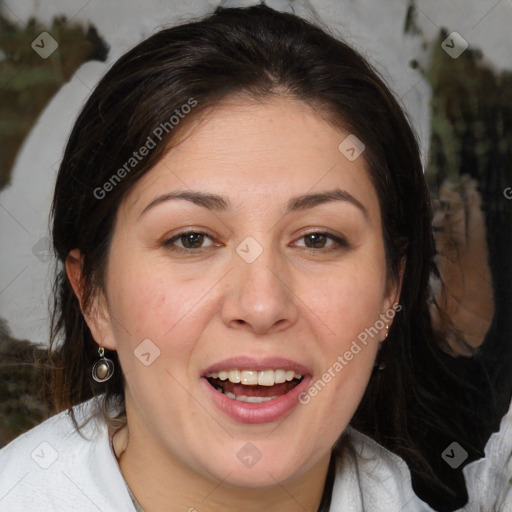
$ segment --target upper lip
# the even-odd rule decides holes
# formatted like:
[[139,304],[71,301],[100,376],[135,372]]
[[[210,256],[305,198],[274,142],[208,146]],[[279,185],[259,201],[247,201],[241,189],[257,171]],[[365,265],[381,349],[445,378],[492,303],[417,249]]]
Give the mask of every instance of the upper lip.
[[272,369],[292,370],[301,375],[307,375],[312,373],[311,369],[302,364],[286,358],[278,357],[272,357],[256,358],[252,356],[239,356],[226,359],[213,364],[203,371],[202,376],[215,372],[232,370],[236,369],[241,370],[249,370],[262,371]]

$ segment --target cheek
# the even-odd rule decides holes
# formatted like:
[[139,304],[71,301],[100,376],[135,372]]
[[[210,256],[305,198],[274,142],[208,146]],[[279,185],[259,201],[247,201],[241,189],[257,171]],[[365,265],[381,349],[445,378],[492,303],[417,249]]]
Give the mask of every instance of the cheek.
[[323,285],[304,295],[304,300],[313,312],[317,312],[318,316],[324,320],[332,335],[343,344],[354,339],[364,330],[374,325],[382,311],[385,286],[385,268],[374,258],[370,258],[366,261],[362,258],[353,258],[355,259],[330,274],[329,279],[323,280]]
[[318,337],[323,363],[321,373],[309,388],[311,403],[315,402],[316,414],[325,419],[324,427],[326,431],[348,421],[355,411],[363,395],[372,371],[380,337],[374,326],[382,313],[385,282],[385,267],[380,265],[377,257],[364,258],[359,255],[332,274],[330,279],[324,281],[325,285],[306,295],[305,301],[310,309],[321,321],[318,325],[324,324],[329,329],[321,328],[325,335]]
[[184,288],[178,279],[173,279],[171,271],[167,273],[153,265],[148,265],[142,260],[135,261],[125,260],[117,265],[112,264],[112,269],[109,275],[110,305],[115,317],[132,337],[149,336],[161,337],[164,332],[172,328],[173,322],[183,308],[183,303],[186,298],[184,294]]
[[207,279],[184,279],[173,270],[160,266],[153,261],[147,263],[138,258],[138,261],[125,260],[114,266],[109,274],[110,306],[113,330],[118,346],[118,352],[129,368],[133,361],[133,352],[143,340],[149,339],[157,346],[163,356],[170,354],[170,358],[159,358],[158,365],[162,365],[165,360],[174,363],[189,357],[194,345],[193,341],[199,337],[204,322],[209,318],[210,308],[208,299],[204,297],[205,291],[213,287],[215,282],[208,283]]

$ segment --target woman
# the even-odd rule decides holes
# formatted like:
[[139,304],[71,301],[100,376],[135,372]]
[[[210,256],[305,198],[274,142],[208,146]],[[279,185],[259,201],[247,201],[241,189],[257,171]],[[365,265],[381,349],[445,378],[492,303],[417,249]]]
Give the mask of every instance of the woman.
[[[414,136],[398,103],[371,67],[352,49],[298,18],[263,7],[220,10],[207,19],[159,32],[120,58],[98,85],[77,119],[60,167],[53,204],[53,242],[61,266],[56,282],[56,305],[52,339],[53,387],[60,413],[0,451],[0,510],[287,510],[432,510],[413,490],[410,471],[437,492],[450,492],[429,467],[421,441],[433,432],[442,432],[461,447],[470,445],[476,434],[466,423],[466,410],[438,395],[443,386],[476,393],[446,367],[445,346],[431,326],[428,285],[434,251],[429,198]],[[505,467],[511,418],[507,416],[483,463],[490,476],[467,480],[471,505],[493,486],[492,500],[506,499],[504,482],[492,472]]]

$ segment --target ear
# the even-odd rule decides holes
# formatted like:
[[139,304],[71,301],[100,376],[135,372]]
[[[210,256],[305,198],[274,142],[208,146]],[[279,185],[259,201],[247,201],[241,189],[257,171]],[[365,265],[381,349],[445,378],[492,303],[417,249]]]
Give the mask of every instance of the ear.
[[[384,305],[384,309],[383,313],[385,316],[388,311],[392,310],[396,313],[401,308],[397,309],[399,302],[401,291],[406,265],[406,257],[401,258],[398,274],[395,278],[389,280],[387,284],[383,303]],[[393,322],[394,313],[391,318],[387,317],[386,321],[390,329]],[[381,340],[384,341],[385,337]]]
[[76,296],[80,304],[81,311],[93,337],[99,346],[104,347],[110,350],[117,350],[117,344],[113,335],[111,320],[105,296],[103,292],[99,291],[93,294],[85,311],[83,306],[84,298],[84,284],[82,271],[83,263],[83,256],[78,249],[71,250],[66,259],[65,265],[66,273]]

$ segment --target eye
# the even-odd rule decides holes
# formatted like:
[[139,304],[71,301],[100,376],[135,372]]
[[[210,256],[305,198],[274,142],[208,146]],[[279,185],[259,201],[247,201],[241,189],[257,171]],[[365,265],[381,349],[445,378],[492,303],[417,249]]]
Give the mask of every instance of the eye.
[[[327,232],[318,231],[314,231],[306,234],[299,238],[298,240],[304,239],[306,248],[308,253],[328,252],[342,248],[349,248],[349,243],[343,237],[337,236]],[[330,245],[326,246],[327,241],[333,241]]]
[[[205,249],[202,245],[205,237],[211,240],[213,239],[206,233],[198,231],[187,231],[179,233],[170,239],[163,241],[162,245],[172,251],[180,252],[184,253],[189,252],[187,253],[193,252],[194,249]],[[176,245],[177,241],[182,243],[182,247]]]
[[[204,232],[191,230],[182,232],[177,234],[171,238],[163,241],[162,244],[165,248],[174,252],[190,254],[194,252],[198,253],[205,249],[214,245],[213,241],[211,236]],[[315,231],[305,234],[297,240],[304,240],[306,252],[311,253],[324,253],[351,247],[345,238],[321,231]],[[212,241],[207,247],[203,245],[206,238]],[[328,241],[332,241],[330,245],[326,245]],[[177,245],[181,242],[181,246]]]

